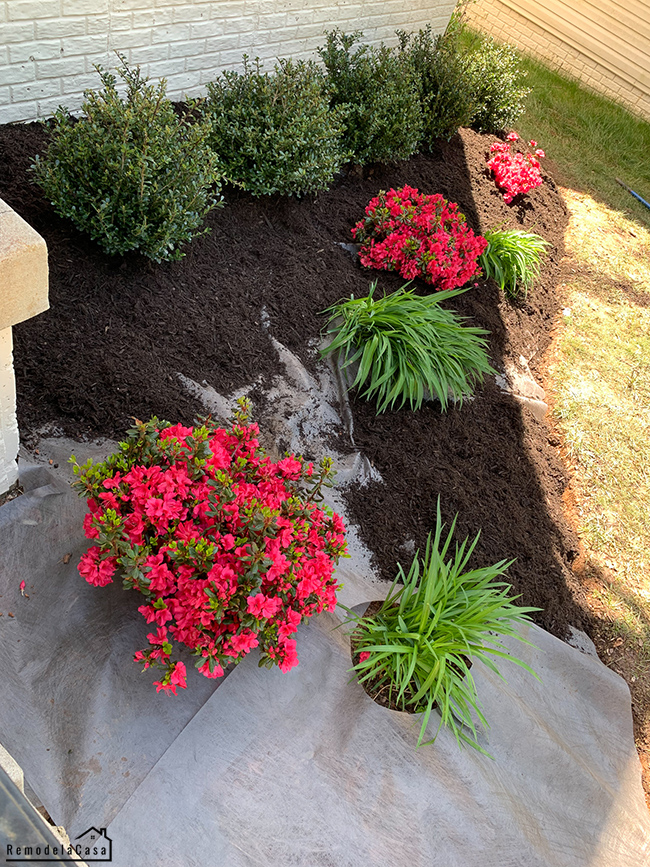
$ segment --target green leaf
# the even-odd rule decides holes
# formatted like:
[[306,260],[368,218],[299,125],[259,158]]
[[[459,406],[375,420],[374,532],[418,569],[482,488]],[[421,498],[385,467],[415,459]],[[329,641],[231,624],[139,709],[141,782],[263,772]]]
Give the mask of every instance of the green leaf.
[[435,530],[428,535],[424,557],[417,552],[407,572],[400,566],[385,601],[375,615],[360,617],[348,609],[348,623],[355,623],[356,648],[370,653],[369,659],[353,667],[360,682],[390,688],[397,704],[423,713],[418,745],[423,744],[429,719],[435,704],[441,715],[440,725],[449,727],[460,745],[467,744],[488,755],[479,743],[475,719],[486,728],[487,723],[481,711],[473,678],[469,669],[470,659],[479,660],[501,677],[495,660],[508,659],[536,676],[528,664],[511,655],[501,641],[502,636],[512,636],[528,645],[515,626],[529,620],[529,614],[538,609],[514,605],[508,594],[511,586],[498,579],[512,563],[503,560],[491,566],[467,569],[479,537],[464,540],[451,551],[457,516],[446,534],[438,499]]

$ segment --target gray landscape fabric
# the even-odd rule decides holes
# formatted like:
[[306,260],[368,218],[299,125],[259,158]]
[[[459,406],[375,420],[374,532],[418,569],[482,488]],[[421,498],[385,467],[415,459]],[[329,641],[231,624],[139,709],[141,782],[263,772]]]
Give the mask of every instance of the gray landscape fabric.
[[[480,738],[493,759],[459,747],[447,730],[432,745],[416,749],[419,718],[381,708],[351,679],[349,638],[337,615],[321,615],[298,629],[299,666],[288,673],[258,668],[254,651],[224,679],[213,681],[196,674],[188,652],[188,688],[175,698],[154,692],[152,672],[142,673],[132,657],[150,630],[137,610],[141,598],[117,584],[95,589],[77,575],[78,558],[88,544],[81,531],[85,504],[71,491],[63,463],[75,447],[80,460],[105,453],[111,444],[80,446],[61,439],[42,442],[40,459],[60,464],[58,471],[21,462],[24,495],[0,507],[0,741],[23,767],[26,779],[57,824],[65,826],[73,840],[91,826],[107,829],[113,841],[113,864],[128,867],[215,865],[371,867],[639,867],[650,864],[650,821],[641,786],[641,769],[634,745],[629,691],[624,681],[593,656],[578,651],[532,624],[524,632],[532,647],[508,639],[509,646],[539,674],[540,682],[510,662],[501,664],[506,683],[477,662],[472,669],[489,728]],[[293,356],[286,357],[287,379],[275,383],[273,436],[291,449],[326,453],[325,432],[346,421],[334,412],[336,389],[310,380]],[[341,600],[350,607],[382,597],[388,588],[372,574],[370,558],[351,527],[351,558],[340,563]],[[339,459],[340,483],[373,475],[368,463],[358,454]],[[330,503],[341,510],[340,492],[332,490]],[[434,712],[429,725],[433,735],[439,720]],[[214,393],[212,403],[229,402]]]

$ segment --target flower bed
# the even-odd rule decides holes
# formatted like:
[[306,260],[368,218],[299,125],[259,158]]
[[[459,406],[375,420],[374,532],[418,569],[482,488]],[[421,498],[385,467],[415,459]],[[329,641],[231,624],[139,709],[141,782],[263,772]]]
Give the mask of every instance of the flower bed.
[[[554,290],[566,213],[555,188],[547,183],[528,192],[525,211],[516,214],[505,204],[485,170],[486,153],[494,139],[465,130],[429,156],[344,177],[336,187],[313,198],[259,200],[229,189],[227,207],[208,216],[211,233],[195,240],[182,261],[158,267],[134,254],[122,260],[109,258],[57,216],[28,178],[28,166],[43,146],[46,132],[37,124],[0,127],[5,163],[0,175],[0,195],[45,237],[49,253],[51,310],[14,328],[19,422],[24,443],[35,443],[36,432],[51,423],[69,435],[123,437],[131,416],[168,418],[188,426],[205,410],[177,376],[177,372],[224,395],[258,382],[255,417],[264,427],[264,394],[283,367],[261,320],[265,309],[271,334],[301,360],[318,382],[319,370],[315,347],[326,320],[321,311],[347,297],[367,297],[370,280],[379,278],[378,291],[397,291],[405,280],[397,273],[365,271],[339,244],[349,242],[351,230],[378,191],[408,186],[455,201],[475,234],[493,225],[536,232],[553,243],[538,280],[523,307],[513,307],[482,279],[450,305],[473,326],[490,331],[489,362],[498,367],[505,352],[540,357],[556,307]],[[517,557],[509,573],[515,594],[523,593],[522,603],[544,608],[535,621],[561,636],[567,625],[588,624],[571,595],[571,563],[578,544],[563,519],[562,474],[544,426],[530,420],[513,400],[488,382],[475,399],[442,415],[438,406],[425,403],[415,414],[407,407],[377,417],[375,406],[352,396],[354,448],[343,433],[341,448],[362,450],[384,480],[344,493],[352,519],[372,551],[380,574],[391,581],[408,539],[423,550],[439,493],[446,520],[459,512],[463,536],[483,530],[475,553],[484,563]],[[425,283],[414,282],[418,294],[431,291]]]

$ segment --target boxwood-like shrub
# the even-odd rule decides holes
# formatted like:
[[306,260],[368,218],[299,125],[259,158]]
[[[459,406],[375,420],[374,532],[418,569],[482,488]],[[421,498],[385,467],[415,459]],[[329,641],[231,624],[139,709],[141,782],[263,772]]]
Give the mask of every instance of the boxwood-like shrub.
[[525,107],[525,98],[531,89],[524,87],[525,72],[520,69],[517,53],[512,47],[506,44],[499,44],[488,38],[476,37],[470,44],[468,52],[467,77],[474,108],[471,119],[471,126],[479,132],[495,133],[506,128],[511,127],[523,112]]
[[437,139],[450,139],[461,126],[468,126],[475,111],[475,96],[469,80],[469,57],[462,49],[459,42],[462,24],[453,16],[445,34],[433,37],[430,26],[415,33],[408,34],[403,31],[397,31],[400,53],[405,63],[411,68],[417,90],[422,118],[422,146],[425,150]]
[[252,63],[244,56],[244,72],[224,71],[217,80],[207,85],[208,97],[202,108],[212,122],[211,145],[218,154],[226,178],[257,196],[276,193],[299,195],[327,188],[346,157],[341,142],[343,130],[339,112],[330,111],[325,77],[315,63],[281,59],[273,73],[263,72],[258,58]]
[[384,46],[377,48],[365,45],[353,48],[363,34],[359,31],[349,34],[336,29],[326,34],[326,44],[317,50],[325,65],[330,85],[332,106],[345,112],[346,131],[343,144],[358,164],[406,159],[417,151],[422,131],[422,120],[419,100],[412,68],[402,53]]
[[58,214],[71,220],[79,230],[87,234],[109,254],[121,254],[135,249],[156,261],[177,259],[183,256],[181,246],[203,231],[200,227],[207,212],[218,203],[219,174],[216,157],[208,143],[210,125],[207,121],[195,122],[188,116],[178,115],[166,95],[165,79],[154,85],[136,69],[130,69],[121,57],[118,73],[126,85],[126,99],[120,97],[115,76],[96,65],[104,89],[84,91],[83,116],[77,120],[61,107],[50,122],[51,136],[45,157],[37,157],[33,168],[34,176]]

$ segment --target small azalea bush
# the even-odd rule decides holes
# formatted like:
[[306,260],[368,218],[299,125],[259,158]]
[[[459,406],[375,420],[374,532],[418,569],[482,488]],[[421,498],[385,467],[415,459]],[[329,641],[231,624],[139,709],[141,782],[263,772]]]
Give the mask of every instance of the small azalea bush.
[[360,261],[365,267],[398,272],[403,277],[408,280],[418,277],[437,289],[448,290],[465,285],[478,271],[478,258],[487,246],[485,240],[470,229],[457,204],[449,202],[440,194],[426,195],[406,185],[398,190],[381,191],[365,208],[365,218],[357,223],[352,230],[353,238],[361,244]]
[[202,225],[208,212],[222,201],[219,196],[220,173],[217,157],[209,145],[210,122],[196,120],[188,114],[179,117],[166,95],[165,79],[155,85],[142,75],[139,66],[131,70],[121,56],[118,72],[126,87],[125,99],[119,95],[116,76],[96,66],[103,88],[99,91],[85,90],[81,117],[77,120],[61,107],[49,124],[51,137],[44,157],[37,156],[32,168],[35,179],[58,214],[71,220],[78,230],[90,236],[107,254],[117,255],[136,250],[157,262],[177,260],[183,256],[183,245],[207,231]]
[[346,549],[343,524],[339,516],[318,502],[331,474],[331,459],[324,459],[319,472],[292,454],[274,463],[259,447],[257,425],[248,423],[248,404],[243,401],[230,427],[220,429],[210,419],[195,427],[172,425],[154,418],[145,423],[137,422],[115,454],[99,464],[74,465],[76,490],[87,498],[89,511],[84,520],[85,533],[95,543],[81,559],[78,572],[90,583],[101,588],[121,576],[124,588],[138,591],[145,598],[139,610],[153,631],[147,635],[149,646],[135,653],[135,661],[164,670],[156,689],[176,694],[176,687],[186,687],[186,666],[172,657],[174,641],[191,648],[199,671],[209,679],[223,676],[225,666],[238,663],[252,648],[260,648],[262,664],[287,671],[298,664],[294,635],[302,619],[335,607],[337,586],[333,568]]
[[511,146],[520,139],[515,131],[508,134],[505,142],[495,142],[490,149],[491,156],[487,163],[487,167],[494,173],[495,183],[503,192],[503,197],[506,204],[510,204],[516,196],[525,194],[543,183],[539,159],[545,157],[545,153],[542,149],[537,147],[537,142],[529,141],[529,148],[534,149],[534,153],[511,152]]

